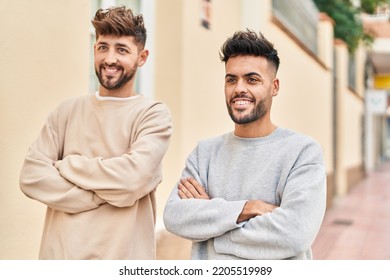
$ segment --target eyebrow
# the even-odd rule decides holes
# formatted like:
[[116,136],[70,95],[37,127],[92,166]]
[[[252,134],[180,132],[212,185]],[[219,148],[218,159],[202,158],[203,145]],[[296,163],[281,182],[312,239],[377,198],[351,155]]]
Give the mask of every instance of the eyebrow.
[[[131,48],[127,45],[122,43],[117,43],[116,42],[115,47],[122,47],[128,49],[129,49]],[[96,43],[99,45],[109,45],[107,42],[103,41]]]
[[[262,75],[256,72],[251,72],[244,74],[244,77],[257,76],[261,78],[262,78]],[[225,75],[225,78],[232,77],[237,77],[237,75],[231,74],[230,75],[229,73]]]
[[129,49],[131,48],[128,46],[128,45],[120,43],[116,43],[115,46],[118,47],[123,47]]

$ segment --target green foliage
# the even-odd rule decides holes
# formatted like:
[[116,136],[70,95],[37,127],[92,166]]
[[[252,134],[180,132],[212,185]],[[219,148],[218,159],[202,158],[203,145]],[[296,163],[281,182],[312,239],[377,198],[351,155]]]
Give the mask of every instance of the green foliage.
[[372,44],[373,37],[364,31],[361,20],[360,15],[362,11],[372,13],[378,5],[384,2],[388,2],[390,0],[361,0],[361,8],[354,7],[349,0],[314,0],[315,3],[320,11],[324,12],[334,20],[335,24],[334,32],[335,38],[338,38],[344,41],[348,46],[349,52],[353,53],[356,49],[361,41],[368,45]]
[[387,4],[390,5],[390,0],[360,0],[361,2],[361,11],[366,13],[369,14],[374,14],[375,11],[377,7],[383,4]]

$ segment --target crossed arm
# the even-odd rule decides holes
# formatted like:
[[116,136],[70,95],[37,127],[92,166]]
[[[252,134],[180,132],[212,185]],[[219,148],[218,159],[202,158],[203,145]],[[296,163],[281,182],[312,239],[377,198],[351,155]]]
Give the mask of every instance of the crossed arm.
[[[173,190],[167,202],[164,212],[164,222],[167,230],[182,237],[198,242],[213,239],[215,251],[221,254],[229,254],[246,259],[283,259],[296,257],[308,251],[319,229],[324,214],[326,193],[326,178],[323,164],[313,163],[303,164],[290,172],[289,179],[282,191],[278,193],[281,199],[280,206],[273,205],[260,200],[242,200],[230,201],[217,197],[211,197],[204,187],[206,183],[203,178],[207,178],[207,174],[203,169],[199,170],[195,160],[196,150],[189,158],[181,180]],[[308,154],[315,154],[308,150]]]
[[22,191],[26,196],[41,202],[55,210],[62,211],[68,213],[79,213],[97,208],[105,202],[92,191],[83,189],[61,176],[59,172],[54,165],[60,156],[61,152],[60,143],[58,139],[56,120],[58,117],[56,112],[53,112],[47,120],[37,140],[31,146],[28,151],[20,173],[19,183]]
[[[265,202],[261,200],[248,200],[244,205],[242,211],[238,217],[235,223],[240,223],[248,220],[257,216],[260,216],[264,214],[272,212],[278,206]],[[178,187],[178,194],[181,199],[189,199],[193,198],[198,199],[204,199],[208,200],[210,198],[206,191],[204,187],[192,177],[188,177],[180,180]]]
[[[177,199],[173,198],[173,194],[168,202],[169,206],[165,212],[166,225],[168,230],[178,235],[196,242],[213,239],[214,248],[217,253],[234,255],[245,259],[281,259],[294,258],[307,253],[320,227],[324,211],[324,176],[314,176],[311,181],[311,185],[317,187],[308,189],[303,193],[292,188],[288,188],[283,195],[284,199],[279,207],[259,200],[239,201],[226,201],[220,198],[210,198],[201,185],[191,178],[182,180],[177,188]],[[297,177],[291,179],[291,184],[296,186],[296,178],[303,173],[309,173],[312,168],[307,166],[298,171]],[[317,171],[323,168],[316,166]]]
[[118,207],[127,207],[132,205],[138,200],[155,189],[161,179],[160,163],[167,149],[172,130],[169,112],[156,108],[145,116],[145,122],[138,133],[129,150],[120,155],[104,159],[100,157],[90,158],[82,155],[72,154],[63,157],[63,137],[58,134],[58,112],[53,112],[48,119],[38,138],[29,150],[20,175],[20,188],[27,196],[43,203],[53,209],[69,213],[78,213],[94,209],[105,203]]

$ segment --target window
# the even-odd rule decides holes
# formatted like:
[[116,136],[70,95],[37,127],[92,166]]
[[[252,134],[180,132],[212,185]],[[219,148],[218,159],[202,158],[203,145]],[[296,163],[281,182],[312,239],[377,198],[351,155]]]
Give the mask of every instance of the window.
[[317,55],[317,28],[318,16],[319,12],[312,0],[296,0],[292,1],[280,0],[273,0],[272,3],[273,12],[276,18],[297,38],[312,52]]

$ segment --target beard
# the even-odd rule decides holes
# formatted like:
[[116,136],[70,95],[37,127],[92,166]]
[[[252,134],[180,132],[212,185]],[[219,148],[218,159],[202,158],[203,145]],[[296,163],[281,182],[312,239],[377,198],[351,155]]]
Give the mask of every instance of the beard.
[[118,79],[116,81],[114,78],[110,77],[105,77],[102,73],[102,69],[105,65],[100,65],[98,70],[95,66],[95,72],[101,85],[106,89],[109,90],[115,90],[120,88],[124,86],[128,82],[133,79],[135,75],[137,70],[137,66],[134,66],[128,74],[124,74],[123,69],[121,66],[120,68],[122,71],[122,73]]
[[240,109],[236,115],[229,103],[226,103],[229,115],[235,124],[245,124],[253,122],[262,118],[267,112],[266,100],[262,99],[248,114],[242,115],[240,113],[244,111]]

